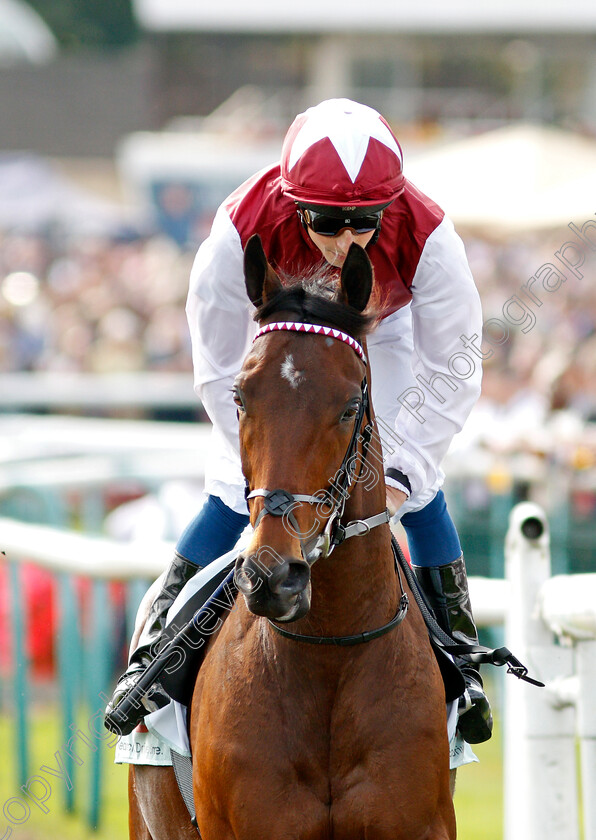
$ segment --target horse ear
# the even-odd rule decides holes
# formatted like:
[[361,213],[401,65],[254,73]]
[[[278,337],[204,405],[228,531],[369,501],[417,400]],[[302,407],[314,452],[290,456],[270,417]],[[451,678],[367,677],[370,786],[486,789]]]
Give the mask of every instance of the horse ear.
[[351,306],[358,311],[362,311],[366,308],[372,290],[373,276],[372,264],[365,250],[356,243],[352,243],[343,265],[341,273],[341,287],[344,299]]
[[282,285],[274,270],[270,266],[265,255],[259,234],[254,234],[248,241],[244,253],[244,274],[247,293],[253,304],[257,307],[282,289]]

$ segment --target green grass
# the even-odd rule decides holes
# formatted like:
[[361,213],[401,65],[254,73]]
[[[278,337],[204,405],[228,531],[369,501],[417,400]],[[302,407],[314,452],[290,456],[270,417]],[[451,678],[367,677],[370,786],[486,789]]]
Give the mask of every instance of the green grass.
[[[74,780],[75,812],[67,815],[64,810],[64,780],[43,775],[51,782],[52,792],[47,803],[48,813],[44,813],[38,808],[32,805],[30,817],[21,825],[13,828],[12,840],[119,840],[127,839],[127,767],[113,765],[113,752],[103,744],[102,748],[104,791],[100,825],[95,832],[89,826],[87,820],[89,805],[89,768],[91,751],[81,747],[78,753],[85,763],[77,768]],[[458,772],[455,805],[458,823],[458,840],[502,840],[502,763],[500,730],[497,725],[495,736],[486,744],[477,745],[474,749],[481,763],[464,766]],[[32,716],[30,775],[39,774],[41,765],[56,766],[54,755],[56,751],[63,748],[64,740],[59,727],[58,715],[55,710],[37,711]],[[23,797],[15,777],[14,763],[6,759],[13,751],[14,725],[6,715],[0,715],[0,740],[4,760],[0,762],[0,838],[6,830],[8,824],[1,809],[11,797]],[[81,729],[85,729],[86,721],[81,717]]]
[[[79,742],[77,753],[84,764],[76,767],[73,779],[75,810],[70,815],[65,812],[66,780],[39,771],[42,765],[57,769],[56,751],[60,749],[63,756],[65,739],[55,710],[33,712],[31,716],[31,730],[29,778],[38,775],[50,782],[51,793],[45,806],[47,814],[30,802],[30,816],[18,826],[13,826],[12,840],[44,840],[51,838],[62,840],[124,840],[128,837],[127,818],[127,767],[113,765],[113,751],[104,744],[100,746],[103,768],[102,775],[104,786],[100,823],[97,830],[92,830],[89,823],[91,749]],[[11,797],[25,799],[16,778],[15,762],[6,759],[14,752],[14,728],[9,716],[0,715],[0,740],[4,760],[0,762],[0,838],[9,824],[1,809]],[[33,784],[31,790],[43,799],[42,786]],[[82,731],[87,731],[87,720],[82,716],[79,725]],[[26,813],[14,805],[15,817]]]
[[455,796],[454,801],[458,826],[458,840],[503,840],[503,790],[502,767],[502,732],[497,719],[493,736],[488,742],[474,746],[474,751],[481,763],[466,765],[458,770]]

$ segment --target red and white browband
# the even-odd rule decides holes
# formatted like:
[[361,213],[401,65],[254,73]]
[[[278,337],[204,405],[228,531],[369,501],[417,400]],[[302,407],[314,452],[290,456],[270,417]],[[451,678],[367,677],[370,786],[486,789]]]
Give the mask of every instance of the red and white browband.
[[274,322],[261,327],[257,332],[253,341],[265,334],[276,331],[289,331],[320,334],[342,341],[351,347],[365,364],[367,363],[366,356],[362,347],[356,340],[347,334],[337,329],[323,326],[299,322]]

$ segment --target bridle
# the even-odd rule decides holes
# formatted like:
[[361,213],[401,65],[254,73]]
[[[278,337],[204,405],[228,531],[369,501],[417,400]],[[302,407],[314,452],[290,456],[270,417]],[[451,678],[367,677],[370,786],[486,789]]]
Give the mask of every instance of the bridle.
[[[251,490],[247,483],[246,500],[263,497],[263,506],[254,524],[255,529],[266,514],[284,518],[291,526],[300,542],[303,559],[311,566],[319,559],[328,557],[337,545],[354,536],[366,536],[374,527],[390,522],[390,514],[386,508],[381,512],[365,519],[352,521],[344,525],[341,521],[347,501],[355,485],[362,476],[374,430],[371,412],[366,370],[361,383],[361,398],[349,444],[339,467],[327,488],[314,495],[292,493],[281,488],[272,490],[261,488]],[[315,644],[329,644],[350,645],[368,641],[391,630],[404,619],[408,606],[408,598],[404,591],[398,562],[396,564],[401,590],[401,598],[397,614],[390,622],[377,630],[345,637],[314,637],[291,633],[271,621],[271,625],[280,633],[286,637]],[[343,342],[354,350],[366,367],[367,361],[364,349],[353,337],[337,329],[318,325],[290,321],[269,323],[258,330],[253,341],[273,331],[288,331],[320,334]],[[295,508],[303,503],[316,504],[318,508],[324,506],[331,511],[322,531],[315,536],[302,534],[294,513]],[[357,472],[358,459],[361,469]],[[360,455],[357,449],[361,443]]]
[[[358,520],[342,525],[341,521],[352,487],[362,475],[374,429],[371,414],[368,384],[365,372],[361,385],[361,397],[349,444],[339,467],[327,488],[314,495],[295,494],[283,489],[270,490],[263,488],[252,490],[247,486],[246,500],[259,497],[264,498],[264,505],[254,524],[255,529],[266,514],[285,518],[300,541],[303,558],[311,567],[318,559],[328,557],[336,546],[353,536],[362,536],[378,525],[388,523],[390,518],[387,510],[363,520]],[[273,331],[310,332],[327,336],[348,344],[357,354],[366,366],[367,362],[363,348],[354,338],[339,330],[322,326],[289,321],[267,324],[258,331],[254,340]],[[293,512],[302,503],[316,504],[319,510],[325,508],[330,511],[323,531],[313,538],[311,534],[304,536],[301,532]],[[359,460],[361,469],[356,475]],[[362,447],[359,456],[358,449],[360,443]]]

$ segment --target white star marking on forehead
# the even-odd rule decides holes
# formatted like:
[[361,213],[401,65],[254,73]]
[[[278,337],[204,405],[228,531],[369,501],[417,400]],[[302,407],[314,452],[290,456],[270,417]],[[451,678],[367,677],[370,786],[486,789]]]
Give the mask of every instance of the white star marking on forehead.
[[[327,136],[335,148],[352,182],[356,181],[364,160],[370,138],[375,138],[393,151],[403,163],[400,149],[389,129],[382,121],[378,112],[371,108],[345,100],[339,100],[333,109],[326,102],[326,108],[311,108],[309,117],[297,134],[292,145],[289,162],[290,171],[309,147]],[[358,132],[353,131],[355,121],[358,127]]]
[[287,353],[285,359],[281,366],[281,377],[288,381],[292,388],[296,389],[305,379],[304,372],[296,369],[294,362],[293,355]]

